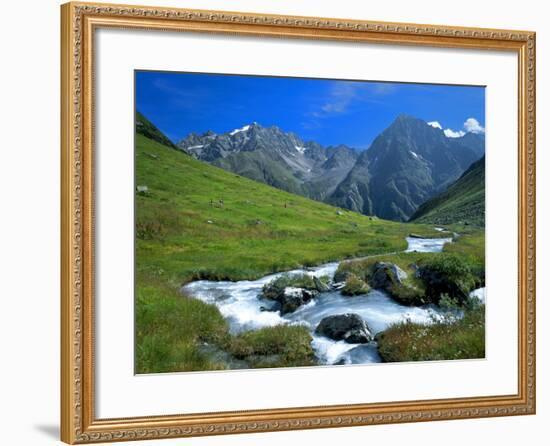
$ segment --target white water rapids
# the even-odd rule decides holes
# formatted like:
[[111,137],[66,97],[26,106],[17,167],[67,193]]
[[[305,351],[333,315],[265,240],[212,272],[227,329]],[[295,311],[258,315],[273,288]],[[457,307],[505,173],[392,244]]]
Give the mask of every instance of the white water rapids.
[[[263,286],[282,274],[307,274],[319,277],[328,276],[332,279],[338,266],[337,262],[306,269],[301,269],[269,275],[257,280],[232,282],[226,281],[195,281],[184,286],[182,290],[188,295],[208,303],[216,305],[229,323],[230,331],[234,333],[282,324],[300,324],[309,327],[313,336],[312,346],[321,364],[363,364],[380,362],[375,342],[364,344],[350,344],[343,341],[335,341],[315,334],[314,329],[325,316],[349,313],[356,313],[364,319],[370,328],[373,335],[384,330],[391,324],[406,320],[422,323],[430,323],[440,312],[435,306],[411,307],[400,305],[383,292],[373,289],[368,294],[352,297],[348,297],[335,290],[323,293],[309,303],[294,312],[281,316],[278,311],[265,311],[266,301],[258,298]],[[451,238],[427,239],[408,237],[408,252],[441,252],[445,243],[452,242]]]

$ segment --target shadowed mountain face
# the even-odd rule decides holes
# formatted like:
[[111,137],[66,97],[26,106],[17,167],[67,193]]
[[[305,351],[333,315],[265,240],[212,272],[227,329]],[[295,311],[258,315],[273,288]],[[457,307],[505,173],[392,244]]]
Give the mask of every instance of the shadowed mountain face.
[[429,200],[420,206],[412,216],[411,221],[422,223],[447,224],[459,222],[481,226],[485,225],[485,155],[482,158],[475,162],[453,183],[444,191]]
[[178,148],[198,159],[238,174],[284,190],[366,214],[399,221],[407,221],[420,205],[449,186],[475,161],[484,155],[484,135],[469,133],[459,138],[448,138],[441,129],[432,127],[422,120],[401,114],[393,123],[376,138],[368,150],[360,152],[346,146],[324,147],[314,142],[304,142],[296,134],[284,132],[276,126],[266,127],[253,123],[223,134],[217,134],[210,131],[201,135],[191,134],[177,144]]
[[484,144],[481,136],[472,134],[461,138],[447,138],[441,129],[432,127],[422,120],[401,114],[393,123],[376,138],[370,148],[361,154],[348,176],[337,188],[330,199],[330,203],[368,214],[372,214],[388,219],[406,221],[421,204],[445,188],[460,176],[470,164],[479,158],[478,151]]

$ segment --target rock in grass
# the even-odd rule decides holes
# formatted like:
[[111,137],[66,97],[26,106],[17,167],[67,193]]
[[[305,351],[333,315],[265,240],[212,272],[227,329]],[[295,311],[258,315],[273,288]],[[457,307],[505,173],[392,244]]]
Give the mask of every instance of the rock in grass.
[[354,274],[350,274],[346,279],[345,283],[341,291],[342,295],[352,296],[364,294],[368,293],[371,290],[368,284]]
[[407,273],[396,265],[388,262],[378,262],[373,265],[372,274],[370,281],[370,285],[374,288],[388,290],[391,286],[398,285],[403,285],[403,281],[407,278]]
[[369,282],[373,288],[380,289],[386,292],[395,300],[403,305],[423,305],[430,302],[425,297],[423,291],[405,282],[408,276],[406,272],[393,263],[385,262],[378,262],[372,266],[372,273]]
[[313,276],[313,281],[315,285],[317,291],[322,292],[326,292],[330,291],[330,288],[328,284],[322,281],[322,280],[315,276]]
[[315,333],[329,338],[338,341],[342,340],[348,343],[366,343],[372,341],[372,335],[370,330],[365,321],[358,315],[354,313],[347,313],[345,314],[329,316],[322,319],[316,328]]
[[338,283],[345,282],[348,277],[351,273],[339,267],[335,273],[334,276],[333,280],[335,284]]

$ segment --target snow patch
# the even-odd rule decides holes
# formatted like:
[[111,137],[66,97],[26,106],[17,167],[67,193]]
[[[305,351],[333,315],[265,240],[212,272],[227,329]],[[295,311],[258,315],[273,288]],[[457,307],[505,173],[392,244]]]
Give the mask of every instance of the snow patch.
[[306,148],[302,146],[295,145],[295,148],[298,152],[303,153],[305,152]]
[[408,151],[416,158],[419,159],[420,157],[419,155],[412,151]]
[[203,145],[194,145],[196,146],[191,146],[186,149],[197,149],[202,148],[205,146]]
[[250,125],[246,125],[241,128],[237,129],[236,129],[230,132],[229,134],[232,136],[238,133],[243,132],[245,132],[250,129]]

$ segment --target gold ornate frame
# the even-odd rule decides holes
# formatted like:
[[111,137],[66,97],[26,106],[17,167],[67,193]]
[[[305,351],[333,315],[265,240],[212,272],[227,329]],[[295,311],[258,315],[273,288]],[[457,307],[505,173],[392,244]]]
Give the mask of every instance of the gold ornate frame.
[[[62,329],[61,352],[61,439],[68,443],[85,443],[320,428],[328,427],[535,414],[535,36],[533,32],[300,17],[84,3],[67,3],[61,7],[61,111],[61,222],[61,288]],[[97,419],[94,415],[94,288],[93,181],[94,98],[93,94],[94,30],[105,27],[126,28],[313,39],[496,50],[514,52],[518,58],[519,73],[518,104],[519,213],[518,362],[518,393],[513,395],[401,402],[210,413],[114,419]]]

